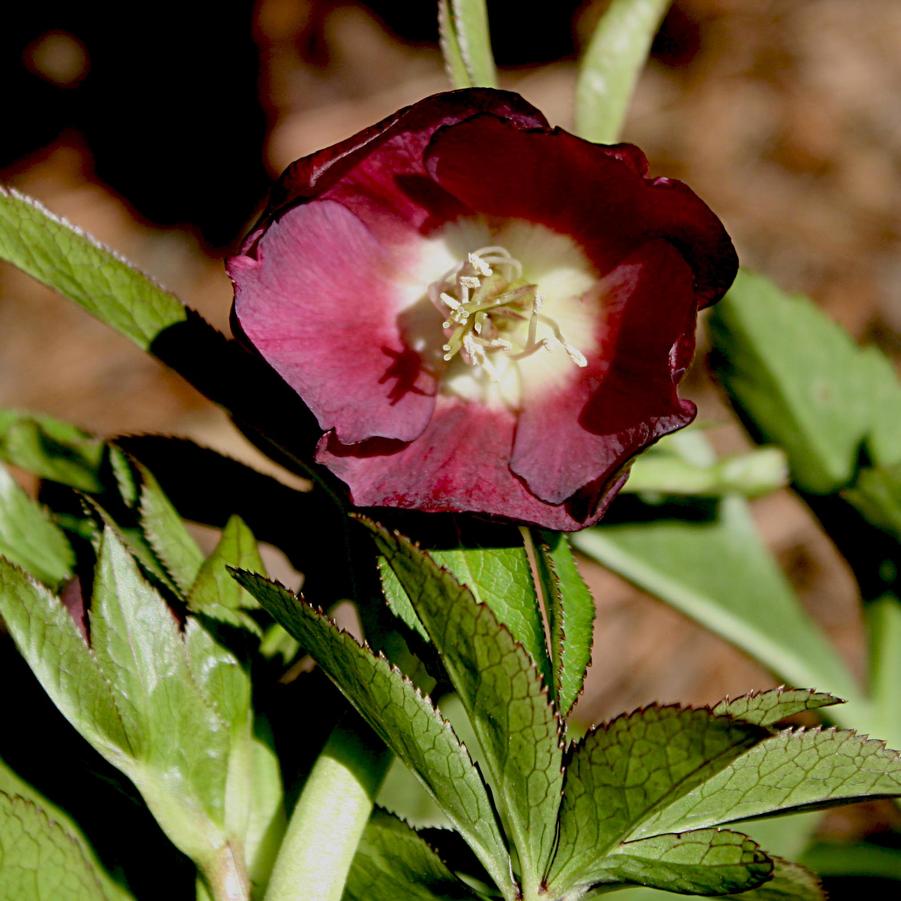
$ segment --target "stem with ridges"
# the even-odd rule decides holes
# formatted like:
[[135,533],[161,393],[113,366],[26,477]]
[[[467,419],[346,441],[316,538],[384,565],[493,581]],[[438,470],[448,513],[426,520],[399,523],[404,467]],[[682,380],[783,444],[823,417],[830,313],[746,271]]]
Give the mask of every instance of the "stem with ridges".
[[340,901],[351,864],[391,758],[390,754],[355,715],[345,718],[333,731],[309,775],[293,812],[275,864],[264,901]]

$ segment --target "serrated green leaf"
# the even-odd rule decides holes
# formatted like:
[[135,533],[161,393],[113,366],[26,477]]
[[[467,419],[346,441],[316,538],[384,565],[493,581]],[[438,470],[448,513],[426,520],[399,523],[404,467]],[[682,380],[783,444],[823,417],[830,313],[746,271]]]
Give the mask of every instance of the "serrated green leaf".
[[[142,578],[137,565],[115,533],[106,527],[99,551],[90,616],[92,648],[96,661],[115,692],[117,704],[134,749],[135,764],[121,767],[135,782],[162,827],[177,846],[196,861],[203,861],[227,842],[224,834],[226,782],[229,764],[230,725],[219,716],[194,679],[201,667],[191,666],[177,620],[154,589]],[[220,666],[211,666],[206,675],[209,681],[222,674]]]
[[158,558],[183,594],[188,595],[204,562],[204,556],[194,540],[188,532],[181,518],[155,478],[146,467],[138,462],[137,466],[141,480],[140,503],[140,519],[145,536]]
[[848,335],[804,297],[784,293],[764,277],[742,271],[726,298],[715,308],[709,321],[715,352],[715,370],[744,419],[763,440],[781,445],[787,451],[793,480],[803,490],[815,494],[829,494],[852,482],[863,446],[868,446],[878,465],[896,463],[901,455],[901,441],[891,446],[897,427],[883,425],[892,410],[901,413],[901,389],[890,367],[883,366],[875,349],[860,350]]
[[186,319],[186,308],[175,296],[163,289],[112,251],[44,208],[36,201],[14,191],[0,188],[0,257],[79,304],[88,312],[147,350],[162,331]]
[[[527,552],[517,529],[492,529],[489,535],[458,523],[453,546],[431,544],[427,549],[431,558],[471,591],[477,602],[486,604],[523,646],[535,662],[547,685],[553,685],[551,663],[548,654],[544,625]],[[427,638],[427,634],[417,617],[403,586],[381,557],[379,564],[382,586],[391,609],[406,623]]]
[[401,898],[417,901],[464,901],[478,897],[464,883],[457,879],[427,842],[403,821],[385,811],[376,809],[367,825],[349,873],[343,901],[396,901]]
[[787,689],[782,687],[760,692],[755,691],[733,699],[725,699],[713,707],[713,712],[718,715],[727,715],[762,726],[769,726],[791,716],[807,711],[842,703],[841,699],[828,694],[811,690]]
[[595,607],[594,600],[575,563],[567,537],[561,533],[537,531],[535,544],[536,564],[547,608],[554,676],[553,681],[557,703],[562,717],[567,716],[581,693],[586,673],[591,661]]
[[901,462],[892,465],[866,468],[861,471],[856,482],[841,492],[843,498],[856,508],[861,515],[870,523],[901,541]]
[[639,841],[622,843],[604,860],[598,884],[640,884],[682,894],[720,895],[746,891],[762,884],[773,872],[773,863],[754,841],[743,834],[726,830],[710,829],[675,835],[664,835]]
[[[826,896],[817,877],[806,868],[780,858],[771,856],[775,868],[771,879],[755,889],[735,895],[726,895],[745,901],[826,901]],[[637,888],[622,892],[619,896],[625,901],[672,901],[672,894],[648,888]],[[601,897],[601,892],[595,893],[586,894],[586,901]],[[705,897],[698,895],[691,895],[688,897]]]
[[455,87],[495,87],[497,82],[495,67],[490,42],[489,26],[485,0],[440,0],[438,9],[440,41],[449,77]]
[[599,21],[581,63],[576,92],[576,133],[589,140],[601,143],[614,143],[618,140],[634,88],[649,52],[652,41],[671,0],[613,0]]
[[104,879],[85,855],[77,838],[30,800],[0,792],[0,897],[33,901],[112,901],[113,896],[104,889]]
[[855,681],[838,654],[802,606],[756,530],[747,505],[741,498],[731,496],[718,501],[710,518],[694,520],[660,519],[651,522],[609,523],[572,536],[576,548],[741,648],[790,685],[815,685],[848,700],[848,709],[837,714],[844,722],[864,720],[869,713]]
[[378,561],[379,578],[383,594],[390,609],[399,619],[426,641],[428,641],[428,634],[419,619],[402,585],[391,567],[383,556],[379,556]]
[[126,757],[133,754],[132,744],[110,686],[71,617],[58,598],[11,563],[0,558],[0,613],[18,649],[53,702],[70,723],[112,764],[121,768]]
[[463,704],[483,752],[484,763],[505,830],[516,846],[525,885],[538,885],[552,854],[562,783],[561,723],[550,703],[534,662],[506,628],[501,625],[488,605],[478,603],[470,590],[407,539],[388,532],[371,521],[363,520],[372,529],[379,549],[394,570],[445,665],[450,680]]
[[622,490],[627,493],[649,493],[677,496],[719,497],[733,493],[748,497],[755,497],[769,493],[785,486],[789,480],[785,453],[779,448],[767,447],[717,461],[707,465],[695,465],[671,453],[644,453],[635,462],[630,471],[629,478]]
[[57,588],[71,576],[75,562],[74,554],[65,535],[53,521],[48,513],[21,488],[4,466],[0,465],[0,554],[26,570],[51,588]]
[[41,477],[65,484],[82,491],[95,492],[102,490],[98,472],[103,458],[103,443],[88,433],[68,423],[40,414],[5,409],[0,411],[0,459]]
[[509,884],[509,860],[485,786],[467,751],[427,697],[423,696],[404,675],[385,659],[360,646],[350,635],[341,631],[321,613],[308,606],[287,590],[254,574],[236,572],[235,577],[285,629],[305,647],[389,748],[415,772],[500,886]]
[[867,798],[901,795],[901,754],[886,748],[883,743],[845,731],[814,729],[782,732],[758,744],[719,772],[643,822],[629,837],[638,838],[676,831],[709,827],[790,810],[807,809]]
[[[43,813],[48,821],[60,827],[63,833],[75,843],[102,887],[105,897],[113,901],[130,901],[132,895],[125,887],[113,879],[102,867],[96,854],[78,824],[66,811],[54,803],[21,778],[0,758],[0,794],[9,798],[16,796],[32,804],[35,809]],[[8,897],[3,882],[3,852],[0,850],[0,897]],[[0,813],[0,825],[5,819],[4,815]],[[4,842],[0,837],[0,848]]]
[[770,733],[753,724],[714,715],[709,710],[672,707],[649,707],[592,729],[570,753],[559,820],[559,846],[549,875],[550,886],[559,891],[578,885],[589,886],[602,879],[607,857],[628,839],[646,838],[661,833],[639,834],[638,828],[660,809],[666,809],[695,786],[702,784]]

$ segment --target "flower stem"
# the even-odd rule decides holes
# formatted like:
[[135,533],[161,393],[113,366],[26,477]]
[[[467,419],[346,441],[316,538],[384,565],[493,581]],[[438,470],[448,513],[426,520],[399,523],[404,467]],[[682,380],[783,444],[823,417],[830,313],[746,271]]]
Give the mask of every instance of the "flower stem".
[[350,866],[391,758],[390,754],[377,740],[356,715],[346,717],[333,731],[309,775],[293,812],[270,879],[264,901],[340,901]]
[[217,854],[215,859],[209,867],[204,868],[204,878],[214,901],[247,901],[250,897],[250,885],[241,855],[228,843]]

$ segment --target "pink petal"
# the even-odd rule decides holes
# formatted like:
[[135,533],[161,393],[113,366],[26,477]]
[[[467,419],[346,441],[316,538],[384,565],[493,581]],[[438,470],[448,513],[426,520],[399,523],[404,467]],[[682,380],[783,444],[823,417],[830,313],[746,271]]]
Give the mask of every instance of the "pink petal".
[[[323,436],[316,458],[349,485],[354,504],[361,506],[389,506],[433,512],[473,511],[537,524],[549,529],[574,530],[589,524],[581,515],[588,505],[577,499],[575,503],[554,505],[542,502],[511,471],[508,464],[515,426],[515,414],[439,396],[430,425],[419,438],[407,445],[397,442],[375,441],[349,447],[340,443],[333,434]],[[596,500],[591,504],[594,521],[600,514],[600,504]]]
[[647,242],[612,271],[604,281],[602,296],[603,314],[598,333],[599,351],[589,358],[588,368],[574,371],[568,384],[535,400],[525,399],[514,441],[511,468],[526,481],[531,491],[547,503],[561,503],[594,481],[609,482],[631,457],[666,433],[687,425],[695,416],[695,405],[678,398],[676,387],[693,340],[696,312],[691,270],[675,248],[667,242],[659,240]]
[[[239,326],[252,344],[309,406],[323,429],[334,429],[342,442],[353,443],[375,436],[410,441],[424,430],[434,407],[435,379],[423,368],[420,356],[405,344],[398,329],[398,292],[392,277],[400,265],[396,248],[384,247],[358,217],[337,202],[324,200],[295,207],[269,226],[255,249],[255,257],[243,256],[229,260],[229,272],[235,284],[235,313]],[[416,253],[415,244],[406,251]]]

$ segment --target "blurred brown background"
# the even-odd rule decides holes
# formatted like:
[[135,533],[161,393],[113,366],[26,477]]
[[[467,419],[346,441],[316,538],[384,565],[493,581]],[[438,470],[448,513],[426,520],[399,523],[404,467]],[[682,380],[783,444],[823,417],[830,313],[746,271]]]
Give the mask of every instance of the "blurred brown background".
[[[258,211],[268,184],[292,159],[346,136],[407,103],[448,87],[437,48],[432,0],[264,0],[223,4],[161,1],[140,9],[109,3],[36,2],[7,10],[3,42],[5,126],[0,153],[1,177],[136,261],[223,329],[232,295],[220,261]],[[888,0],[677,0],[657,39],[624,134],[646,150],[654,173],[684,178],[721,215],[734,238],[744,264],[763,271],[789,289],[807,292],[859,339],[876,342],[895,357],[901,349],[901,224],[901,2]],[[0,271],[0,405],[43,410],[102,433],[153,431],[188,435],[233,454],[250,454],[222,415],[177,378],[76,308],[7,267]],[[585,720],[596,719],[652,700],[705,702],[772,684],[772,679],[719,640],[594,567],[589,572],[600,605],[595,664],[580,712]],[[577,55],[604,3],[488,0],[503,85],[520,91],[556,124],[570,126]],[[754,505],[764,533],[808,605],[859,673],[863,658],[858,603],[851,576],[799,502],[785,491]],[[700,402],[702,417],[723,423],[713,435],[723,449],[739,449],[744,440],[699,360],[684,391]]]

